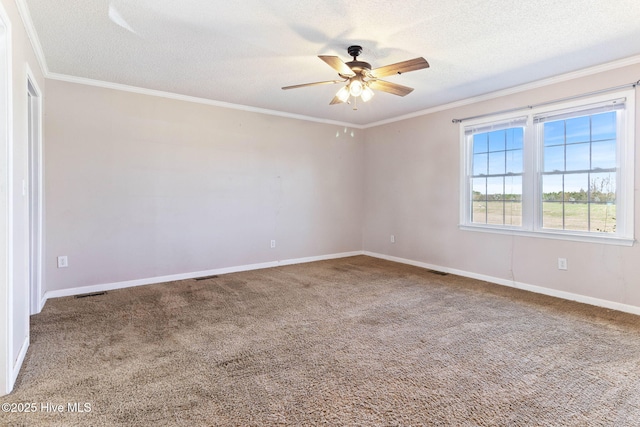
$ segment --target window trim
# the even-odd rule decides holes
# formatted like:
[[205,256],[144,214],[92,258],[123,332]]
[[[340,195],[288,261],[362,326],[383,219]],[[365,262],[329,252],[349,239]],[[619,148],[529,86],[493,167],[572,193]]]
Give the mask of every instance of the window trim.
[[[538,107],[532,107],[526,112],[514,111],[476,118],[459,124],[460,157],[460,203],[459,230],[474,231],[564,240],[632,246],[635,241],[634,232],[634,212],[635,206],[634,191],[635,137],[635,90],[627,89],[608,93],[555,103],[547,103]],[[607,233],[599,233],[592,231],[559,230],[542,228],[542,202],[541,198],[542,182],[542,165],[544,145],[540,129],[543,125],[534,123],[534,118],[544,114],[555,115],[559,112],[565,111],[569,113],[583,111],[603,103],[611,102],[625,98],[624,112],[618,116],[617,127],[620,143],[617,152],[617,188],[616,219],[617,229],[625,232]],[[523,139],[523,153],[522,226],[471,223],[471,202],[472,148],[469,142],[467,129],[475,127],[480,129],[518,120],[526,115]]]

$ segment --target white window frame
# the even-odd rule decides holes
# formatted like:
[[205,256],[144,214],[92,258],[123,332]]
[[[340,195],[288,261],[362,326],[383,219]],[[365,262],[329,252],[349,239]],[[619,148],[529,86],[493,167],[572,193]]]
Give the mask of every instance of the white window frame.
[[[518,111],[465,121],[460,123],[461,162],[460,167],[460,229],[464,230],[568,240],[631,246],[634,242],[634,181],[635,145],[635,90],[629,89],[564,102],[552,103],[537,107],[533,107],[526,111]],[[618,144],[617,155],[616,196],[616,231],[612,233],[551,229],[542,228],[542,166],[544,143],[542,133],[543,124],[534,124],[534,117],[546,114],[552,115],[562,111],[582,111],[599,104],[607,103],[624,98],[625,108],[618,116],[617,125]],[[480,128],[515,120],[527,115],[524,131],[522,213],[522,226],[471,223],[471,170],[473,154],[471,141],[473,137],[465,135],[465,129],[476,127]]]

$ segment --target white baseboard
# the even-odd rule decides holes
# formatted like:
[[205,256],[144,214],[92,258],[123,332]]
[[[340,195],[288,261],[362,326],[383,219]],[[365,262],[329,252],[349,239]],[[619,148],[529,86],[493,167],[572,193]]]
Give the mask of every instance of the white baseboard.
[[552,289],[510,280],[441,266],[388,255],[366,251],[353,251],[348,252],[300,258],[228,267],[202,271],[119,282],[94,285],[46,292],[41,303],[41,310],[48,299],[69,296],[120,289],[131,287],[189,279],[206,276],[226,274],[280,266],[297,264],[363,255],[414,266],[448,273],[505,286],[520,289],[550,296],[634,314],[640,315],[640,307],[620,303]]
[[30,343],[30,336],[28,335],[24,340],[22,344],[16,360],[12,367],[11,378],[11,384],[13,385],[17,379],[19,373],[22,366],[28,350]]
[[52,291],[47,291],[44,296],[41,306],[43,307],[48,299],[92,293],[109,291],[131,287],[175,281],[215,275],[227,274],[231,273],[289,265],[349,257],[359,255],[363,255],[363,251],[347,252],[300,258],[236,266],[215,269],[195,272],[177,274],[157,277],[110,283],[86,286]]
[[509,287],[515,288],[559,298],[578,302],[637,315],[640,315],[640,307],[586,296],[524,283],[460,270],[392,256],[372,252],[364,251],[364,255],[410,265],[457,275]]

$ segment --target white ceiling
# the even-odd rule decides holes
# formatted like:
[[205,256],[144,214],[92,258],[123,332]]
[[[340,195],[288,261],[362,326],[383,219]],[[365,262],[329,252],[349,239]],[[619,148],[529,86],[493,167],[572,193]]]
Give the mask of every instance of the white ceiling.
[[[395,2],[380,0],[224,0],[17,0],[20,6],[26,5],[42,51],[47,75],[53,78],[84,78],[345,123],[365,125],[407,115],[433,107],[629,57],[640,55],[640,0],[537,0],[528,2],[512,0],[406,0]],[[380,92],[355,112],[348,104],[328,105],[340,86],[326,85],[283,91],[282,86],[337,79],[337,73],[316,55],[336,55],[348,62],[347,47],[355,43],[364,47],[360,60],[371,63],[373,68],[418,57],[425,57],[432,67],[384,79],[416,89],[404,98]]]

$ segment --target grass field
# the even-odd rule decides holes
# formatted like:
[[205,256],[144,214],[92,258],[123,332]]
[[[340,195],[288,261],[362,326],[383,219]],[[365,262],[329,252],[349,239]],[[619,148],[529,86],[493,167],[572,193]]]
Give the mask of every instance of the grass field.
[[[543,227],[551,229],[561,229],[581,231],[591,231],[614,232],[616,221],[616,206],[611,204],[583,203],[577,203],[543,202]],[[492,224],[521,226],[522,202],[508,201],[473,201],[473,222]],[[564,228],[563,225],[563,212],[564,214]]]

